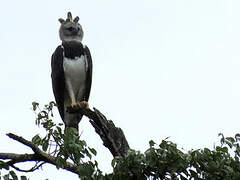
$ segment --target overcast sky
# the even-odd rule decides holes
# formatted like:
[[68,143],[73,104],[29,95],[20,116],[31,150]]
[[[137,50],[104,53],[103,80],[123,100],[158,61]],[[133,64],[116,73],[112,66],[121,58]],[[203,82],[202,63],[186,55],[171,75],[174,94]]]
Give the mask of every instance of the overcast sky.
[[[89,47],[92,55],[94,68],[92,89],[90,97],[90,107],[96,107],[117,125],[123,129],[131,148],[143,151],[148,147],[148,142],[151,138],[158,143],[166,137],[178,144],[178,147],[187,150],[207,147],[212,148],[218,141],[217,135],[221,132],[227,135],[233,135],[239,131],[240,107],[240,1],[236,0],[127,0],[115,1],[106,0],[76,1],[72,0],[64,1],[32,1],[28,0],[16,1],[9,0],[1,3],[0,12],[1,21],[0,32],[0,43],[1,51],[0,58],[1,98],[0,105],[1,109],[0,152],[31,153],[29,149],[7,138],[4,134],[11,132],[30,139],[36,134],[42,132],[34,123],[34,114],[31,110],[31,101],[38,101],[43,105],[53,100],[50,75],[50,58],[56,47],[61,43],[58,36],[59,23],[58,18],[65,18],[67,12],[71,11],[74,17],[78,15],[84,31],[83,43]],[[111,172],[111,153],[102,145],[101,141],[85,117],[79,125],[82,133],[82,138],[98,151],[97,159],[101,169],[107,172]],[[62,171],[57,171],[55,167],[48,165],[36,173],[26,175],[35,180],[52,179],[78,179],[75,175]],[[55,110],[55,122],[61,122],[58,112]]]

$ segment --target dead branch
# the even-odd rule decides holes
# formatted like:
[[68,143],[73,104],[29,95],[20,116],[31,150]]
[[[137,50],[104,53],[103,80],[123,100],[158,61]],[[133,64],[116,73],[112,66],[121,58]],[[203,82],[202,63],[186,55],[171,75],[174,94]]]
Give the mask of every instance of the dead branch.
[[125,156],[130,148],[128,143],[123,132],[121,128],[115,126],[112,120],[107,120],[107,119],[100,111],[93,107],[94,111],[88,108],[84,108],[78,107],[80,108],[74,109],[69,108],[68,111],[72,113],[81,113],[89,118],[89,120],[91,124],[95,129],[96,133],[99,135],[103,142],[103,145],[110,150],[110,151],[113,156],[113,157],[120,156]]

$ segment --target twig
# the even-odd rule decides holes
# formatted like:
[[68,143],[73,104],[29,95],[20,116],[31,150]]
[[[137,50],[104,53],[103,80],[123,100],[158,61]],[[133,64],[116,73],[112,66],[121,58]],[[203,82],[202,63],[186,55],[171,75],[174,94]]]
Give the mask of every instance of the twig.
[[[15,166],[14,164],[10,165],[12,167],[16,170],[22,172],[32,172],[36,170],[44,164],[47,162],[43,162],[39,164],[39,162],[36,162],[35,167],[34,165],[31,169],[27,170],[20,169],[20,168]],[[8,165],[8,162],[7,163]]]

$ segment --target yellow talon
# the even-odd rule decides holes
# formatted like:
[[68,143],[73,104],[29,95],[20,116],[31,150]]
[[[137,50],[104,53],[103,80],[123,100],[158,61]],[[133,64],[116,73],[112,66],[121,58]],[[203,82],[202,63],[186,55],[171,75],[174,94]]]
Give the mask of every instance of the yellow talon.
[[83,108],[89,109],[89,105],[87,101],[81,101],[80,103],[80,107]]
[[73,100],[72,102],[72,106],[77,106],[79,104],[75,103],[77,102]]

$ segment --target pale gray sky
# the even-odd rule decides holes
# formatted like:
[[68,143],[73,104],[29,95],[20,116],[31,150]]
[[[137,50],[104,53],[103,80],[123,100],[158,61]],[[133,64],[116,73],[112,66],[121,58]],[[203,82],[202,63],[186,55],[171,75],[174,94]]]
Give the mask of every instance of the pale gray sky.
[[[60,43],[58,35],[59,23],[57,18],[66,17],[67,11],[71,11],[74,16],[78,15],[85,34],[83,41],[90,49],[94,65],[93,83],[90,99],[90,106],[97,108],[117,125],[122,128],[132,149],[144,151],[148,146],[148,141],[152,139],[158,142],[167,137],[186,150],[193,148],[213,147],[214,142],[218,142],[217,135],[220,131],[227,135],[233,135],[239,131],[240,109],[240,1],[236,0],[132,0],[112,1],[108,0],[76,1],[72,0],[64,1],[12,1],[1,2],[0,12],[1,22],[0,34],[1,96],[1,105],[0,152],[11,152],[24,153],[29,150],[21,145],[7,138],[5,134],[9,132],[15,133],[29,139],[37,133],[42,131],[34,125],[34,115],[30,109],[32,101],[37,101],[44,105],[53,99],[50,75],[50,58],[55,49]],[[93,147],[98,151],[97,159],[102,170],[111,171],[111,155],[102,143],[85,117],[80,124],[80,129],[83,133],[82,137]],[[62,173],[51,166],[44,166],[43,171],[27,175],[33,180],[78,178],[70,173]],[[57,110],[55,116],[56,122],[61,122]]]

